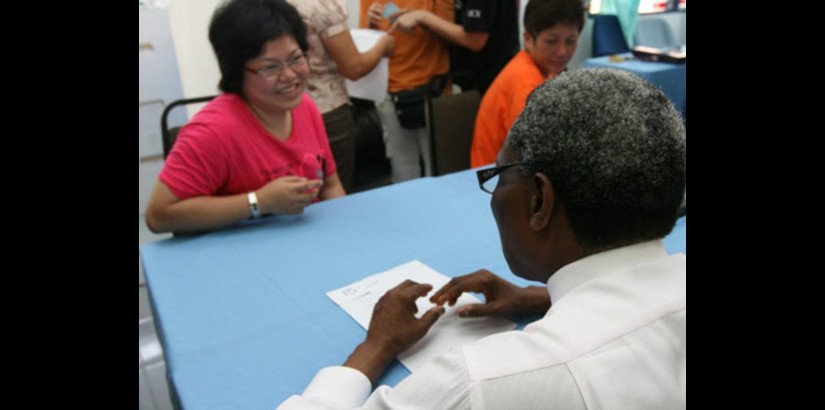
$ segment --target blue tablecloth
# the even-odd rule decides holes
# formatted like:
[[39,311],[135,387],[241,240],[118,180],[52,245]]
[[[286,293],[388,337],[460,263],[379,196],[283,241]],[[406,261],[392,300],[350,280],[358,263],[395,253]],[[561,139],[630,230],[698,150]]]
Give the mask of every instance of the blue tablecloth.
[[[166,362],[171,390],[186,410],[215,409],[272,409],[292,394],[300,393],[320,367],[342,364],[355,346],[363,340],[366,332],[324,293],[416,258],[440,272],[453,277],[485,267],[520,285],[531,283],[511,274],[502,253],[497,230],[489,207],[490,195],[479,190],[474,171],[467,171],[436,178],[425,178],[311,205],[302,216],[277,216],[258,224],[236,227],[195,237],[179,237],[145,245],[140,252]],[[670,252],[686,251],[685,217],[665,242]],[[393,386],[410,373],[397,362],[379,382]]]
[[677,64],[657,62],[648,62],[632,59],[632,53],[626,53],[617,56],[625,60],[621,62],[610,62],[610,56],[605,56],[587,59],[582,67],[603,68],[610,68],[628,71],[660,87],[665,94],[669,97],[679,111],[685,113],[686,91],[686,64]]

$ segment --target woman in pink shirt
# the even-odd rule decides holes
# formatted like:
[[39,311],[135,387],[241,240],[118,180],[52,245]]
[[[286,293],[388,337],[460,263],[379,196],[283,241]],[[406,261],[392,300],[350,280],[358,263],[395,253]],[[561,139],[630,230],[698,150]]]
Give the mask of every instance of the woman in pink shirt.
[[306,27],[297,11],[283,0],[232,0],[217,9],[211,21],[209,36],[221,70],[220,89],[224,92],[206,106],[182,129],[153,190],[147,209],[147,224],[153,232],[186,232],[218,229],[248,218],[258,218],[266,214],[299,214],[311,203],[345,195],[319,110],[305,92],[308,76]]

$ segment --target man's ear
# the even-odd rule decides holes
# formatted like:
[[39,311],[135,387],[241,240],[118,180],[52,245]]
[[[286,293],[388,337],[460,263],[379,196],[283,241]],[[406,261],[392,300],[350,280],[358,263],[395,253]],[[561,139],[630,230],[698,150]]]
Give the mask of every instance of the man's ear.
[[530,227],[535,233],[548,227],[552,216],[555,197],[554,189],[551,180],[543,172],[538,172],[533,175],[534,192],[531,201],[531,212]]

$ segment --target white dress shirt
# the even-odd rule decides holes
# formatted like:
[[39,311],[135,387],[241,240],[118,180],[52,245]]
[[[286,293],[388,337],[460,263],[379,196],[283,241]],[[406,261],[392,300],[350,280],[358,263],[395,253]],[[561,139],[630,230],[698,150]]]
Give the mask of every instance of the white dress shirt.
[[548,280],[547,286],[553,302],[545,317],[529,325],[522,331],[512,331],[490,336],[435,359],[406,378],[394,388],[380,386],[370,396],[370,381],[356,369],[339,366],[322,369],[301,396],[291,396],[279,409],[535,409],[684,409],[686,405],[686,255],[667,255],[661,241],[652,241],[594,254],[563,267]]

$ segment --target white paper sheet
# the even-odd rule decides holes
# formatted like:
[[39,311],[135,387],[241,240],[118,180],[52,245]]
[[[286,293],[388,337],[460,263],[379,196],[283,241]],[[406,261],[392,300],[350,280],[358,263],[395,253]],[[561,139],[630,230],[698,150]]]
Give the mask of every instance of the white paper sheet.
[[[327,296],[343,309],[365,329],[368,329],[374,305],[385,292],[407,279],[432,285],[433,289],[428,296],[417,299],[418,318],[433,306],[429,301],[429,297],[449,281],[448,277],[436,271],[417,260],[415,260],[384,272],[379,273],[338,289],[328,292]],[[452,348],[464,345],[489,335],[514,329],[516,325],[509,320],[489,318],[459,318],[455,313],[457,308],[467,304],[480,303],[479,299],[466,293],[461,295],[454,306],[445,305],[445,313],[422,339],[409,350],[401,354],[398,358],[405,367],[412,372],[428,360],[448,352]]]
[[[346,80],[346,87],[350,96],[379,102],[384,100],[387,94],[388,80],[388,58],[382,57],[374,69],[367,75],[356,81]],[[371,49],[386,32],[368,29],[354,29],[350,31],[356,46],[359,52],[363,52]]]

